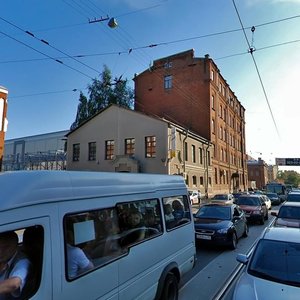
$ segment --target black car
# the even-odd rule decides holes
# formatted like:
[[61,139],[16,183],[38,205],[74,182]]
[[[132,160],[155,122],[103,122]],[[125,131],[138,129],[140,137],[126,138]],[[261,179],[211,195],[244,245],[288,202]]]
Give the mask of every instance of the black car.
[[271,200],[272,205],[277,205],[281,204],[281,200],[278,195],[277,193],[268,193],[264,194]]
[[247,220],[244,213],[237,205],[233,204],[207,204],[202,206],[194,216],[194,221],[196,240],[200,243],[212,243],[220,245],[224,245],[228,246],[232,249],[235,249],[239,238],[243,236],[246,237],[248,234],[248,229]]

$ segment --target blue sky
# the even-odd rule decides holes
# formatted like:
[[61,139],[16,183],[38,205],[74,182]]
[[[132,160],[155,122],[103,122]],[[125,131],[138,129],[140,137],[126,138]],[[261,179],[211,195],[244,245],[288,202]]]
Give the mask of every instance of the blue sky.
[[[1,44],[0,57],[0,86],[6,87],[9,91],[8,122],[7,139],[68,129],[75,118],[80,89],[86,94],[86,86],[102,71],[104,63],[111,69],[113,76],[127,78],[132,86],[134,73],[142,72],[156,59],[194,48],[197,58],[209,54],[246,110],[246,118],[247,152],[256,158],[260,156],[268,163],[274,163],[274,157],[300,157],[297,135],[299,114],[300,42],[300,0],[182,0],[151,1],[147,0],[53,0],[49,1],[31,0],[10,0],[1,2],[0,37]],[[90,20],[108,17],[116,17],[119,26],[114,29],[109,28],[106,21],[99,23],[89,23]],[[247,52],[249,48],[236,11],[235,5],[245,29],[245,33],[251,46],[255,49],[254,58],[261,78],[260,82],[252,57]],[[69,57],[77,55],[85,55],[75,60]],[[269,106],[262,88],[261,81],[264,86]],[[26,30],[34,34],[35,38],[25,33]],[[254,35],[249,29],[255,25]],[[61,60],[64,64],[57,63],[55,59]],[[153,44],[159,44],[155,47],[148,47]],[[40,42],[46,40],[50,45]]]

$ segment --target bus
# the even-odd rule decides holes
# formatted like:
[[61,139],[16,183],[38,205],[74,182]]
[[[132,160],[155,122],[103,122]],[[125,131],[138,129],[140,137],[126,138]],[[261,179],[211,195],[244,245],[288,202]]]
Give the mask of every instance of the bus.
[[276,193],[279,197],[282,203],[283,202],[286,200],[286,199],[288,191],[285,185],[285,184],[274,182],[270,183],[268,183],[265,188],[266,192],[269,193]]

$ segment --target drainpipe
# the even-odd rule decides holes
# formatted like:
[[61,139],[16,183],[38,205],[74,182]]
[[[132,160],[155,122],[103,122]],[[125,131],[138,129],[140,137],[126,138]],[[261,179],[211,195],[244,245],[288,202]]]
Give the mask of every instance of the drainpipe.
[[186,142],[188,135],[188,131],[190,130],[186,130],[186,134],[183,140],[183,173],[187,172],[186,171],[186,158],[185,160],[186,156],[185,145],[185,140]]
[[205,198],[208,199],[208,174],[209,176],[208,169],[209,165],[208,164],[208,150],[210,146],[210,142],[208,142],[207,147],[205,151],[205,169],[206,167],[205,172],[206,173],[205,180]]

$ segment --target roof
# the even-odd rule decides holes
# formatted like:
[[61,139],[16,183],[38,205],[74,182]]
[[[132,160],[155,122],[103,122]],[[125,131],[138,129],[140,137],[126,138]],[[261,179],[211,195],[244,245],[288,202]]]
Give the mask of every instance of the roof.
[[149,193],[161,190],[187,189],[184,180],[182,176],[153,174],[129,173],[101,172],[67,171],[16,171],[0,173],[0,211],[6,210],[16,207],[27,206],[36,204],[78,199],[91,198],[113,195],[123,195],[135,193]]
[[283,206],[287,206],[300,207],[300,202],[295,202],[287,201],[283,203],[281,207]]
[[300,243],[300,228],[284,227],[268,227],[264,232],[261,238],[263,239],[274,240],[279,241],[296,243]]

